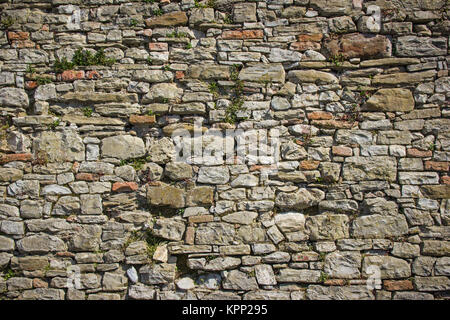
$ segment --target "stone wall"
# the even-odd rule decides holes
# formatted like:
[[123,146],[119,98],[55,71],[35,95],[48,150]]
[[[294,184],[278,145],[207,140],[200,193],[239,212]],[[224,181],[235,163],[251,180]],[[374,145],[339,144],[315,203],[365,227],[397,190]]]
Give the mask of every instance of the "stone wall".
[[[0,138],[0,299],[447,299],[450,286],[450,185],[449,50],[449,2],[444,0],[252,0],[180,1],[168,0],[0,0],[0,107],[2,124]],[[180,128],[192,133],[198,122],[200,132],[223,132],[232,128],[279,132],[279,156],[273,164],[247,156],[226,161],[222,155],[211,159],[199,157],[189,162],[177,161],[173,133]],[[222,145],[229,137],[217,140],[203,139],[203,145]]]

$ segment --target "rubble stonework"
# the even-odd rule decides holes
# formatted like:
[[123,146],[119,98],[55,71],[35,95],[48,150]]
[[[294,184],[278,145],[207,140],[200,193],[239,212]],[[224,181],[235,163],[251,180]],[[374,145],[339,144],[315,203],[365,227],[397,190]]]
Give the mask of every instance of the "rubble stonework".
[[[394,299],[448,299],[450,287],[450,78],[448,73],[450,30],[448,1],[290,0],[86,0],[9,0],[0,2],[0,299],[118,300],[123,299]],[[225,135],[226,131],[255,131],[279,134],[265,143],[247,142],[250,151],[260,151],[267,144],[274,159],[238,153],[195,154],[186,161],[178,162],[176,132],[185,132],[184,150],[220,148],[243,137]]]

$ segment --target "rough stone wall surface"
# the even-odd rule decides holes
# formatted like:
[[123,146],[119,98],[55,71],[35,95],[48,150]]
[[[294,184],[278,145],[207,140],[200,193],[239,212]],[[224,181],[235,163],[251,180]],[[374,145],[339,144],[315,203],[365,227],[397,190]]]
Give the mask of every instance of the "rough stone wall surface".
[[[214,1],[66,0],[1,0],[0,5],[0,108],[2,124],[0,138],[0,298],[5,299],[368,299],[447,299],[450,288],[450,126],[448,56],[450,25],[448,0],[365,1],[361,0],[218,0]],[[221,133],[233,128],[280,132],[276,166],[246,156],[243,162],[198,158],[189,163],[176,161],[173,134],[178,128],[193,132],[195,123],[201,123],[200,131]],[[227,138],[216,140],[203,139],[203,144],[222,145]]]

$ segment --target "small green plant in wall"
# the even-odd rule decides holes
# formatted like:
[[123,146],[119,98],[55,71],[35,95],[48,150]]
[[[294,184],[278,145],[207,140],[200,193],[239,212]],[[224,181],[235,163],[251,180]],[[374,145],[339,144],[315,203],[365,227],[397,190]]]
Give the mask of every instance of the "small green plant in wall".
[[112,58],[107,58],[105,54],[103,49],[99,49],[95,54],[88,50],[83,50],[79,47],[74,54],[72,61],[68,61],[65,57],[61,59],[57,58],[54,63],[54,68],[56,72],[62,72],[66,70],[74,69],[75,66],[91,66],[96,65],[111,66],[117,61]]
[[15,272],[11,269],[9,269],[5,272],[4,273],[3,277],[5,281],[9,280],[10,278],[15,277]]
[[152,259],[155,252],[156,252],[157,247],[164,244],[167,243],[166,241],[158,237],[157,237],[150,232],[147,232],[147,234],[145,240],[147,244],[147,254],[150,259]]
[[213,81],[214,82],[209,83],[208,88],[210,93],[213,94],[214,98],[216,99],[219,95],[219,90],[217,82]]
[[330,61],[337,67],[338,67],[342,66],[345,60],[345,59],[342,53],[338,53],[330,57]]
[[37,84],[39,85],[43,85],[48,84],[53,82],[51,78],[47,77],[38,76],[36,79]]
[[163,13],[163,11],[162,10],[158,8],[158,9],[153,10],[153,15],[157,16],[161,16]]
[[30,64],[28,64],[26,69],[26,73],[32,74],[36,72],[36,69]]
[[194,7],[197,8],[206,8],[207,6],[206,4],[202,4],[202,3],[196,0],[194,0]]
[[170,38],[185,38],[189,35],[187,33],[183,32],[178,32],[174,31],[165,35],[167,36],[165,37]]
[[73,63],[78,66],[86,66],[97,65],[110,66],[114,64],[116,62],[115,59],[109,58],[107,58],[105,54],[103,49],[99,49],[95,54],[88,50],[82,50],[81,48],[76,51],[72,60],[72,64]]
[[86,107],[84,109],[83,107],[83,112],[84,116],[89,117],[91,117],[93,112],[92,108]]
[[322,283],[324,283],[328,280],[329,276],[327,273],[323,272],[322,271],[320,277],[319,281]]
[[139,23],[137,19],[132,18],[131,20],[130,18],[130,24],[129,22],[130,27],[134,27],[138,26],[138,22]]
[[61,120],[58,117],[57,119],[53,121],[53,122],[48,125],[48,128],[51,130],[55,130],[57,126],[58,127],[59,125]]
[[224,24],[233,24],[233,20],[230,14],[226,14],[226,15],[223,20],[224,22]]
[[10,17],[12,16],[8,16],[6,17],[1,19],[0,22],[2,29],[7,29],[11,27],[15,22],[14,18]]
[[54,63],[54,68],[56,72],[62,72],[66,70],[70,70],[74,68],[74,66],[75,66],[73,62],[68,61],[66,57],[61,58],[63,59],[56,58],[55,62]]

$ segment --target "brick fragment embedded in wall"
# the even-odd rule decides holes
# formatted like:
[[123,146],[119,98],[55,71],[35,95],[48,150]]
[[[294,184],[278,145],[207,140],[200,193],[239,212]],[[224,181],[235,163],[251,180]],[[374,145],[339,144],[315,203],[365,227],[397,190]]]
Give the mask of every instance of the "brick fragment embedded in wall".
[[[449,42],[443,0],[398,6],[380,2],[381,24],[375,24],[362,1],[239,1],[199,5],[186,1],[133,1],[121,4],[66,4],[3,3],[0,39],[0,271],[0,299],[319,299],[441,299],[450,289],[448,226],[450,222],[450,142],[448,54]],[[75,289],[67,289],[67,265],[82,268],[82,284]],[[374,274],[381,286],[373,290],[367,286]],[[242,130],[247,137],[225,136]],[[278,137],[263,138],[277,131]],[[261,139],[251,140],[256,131]],[[185,276],[176,271],[182,266]]]

